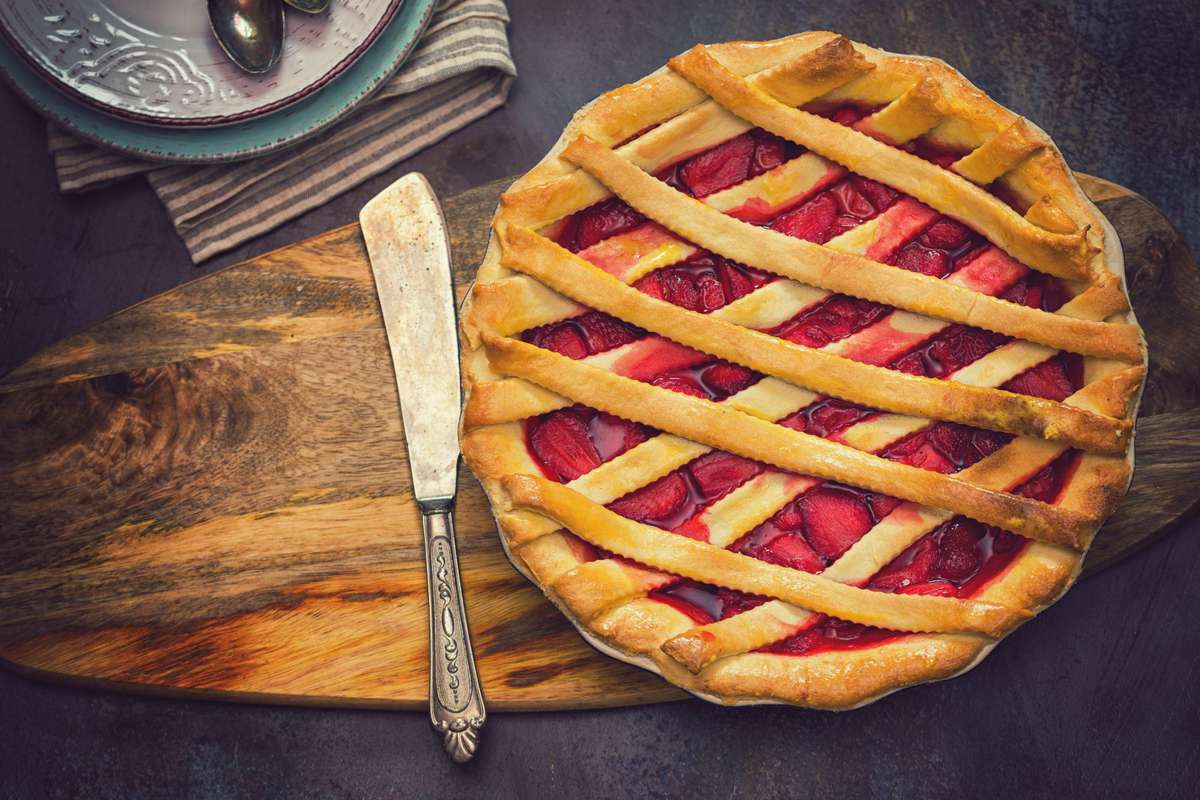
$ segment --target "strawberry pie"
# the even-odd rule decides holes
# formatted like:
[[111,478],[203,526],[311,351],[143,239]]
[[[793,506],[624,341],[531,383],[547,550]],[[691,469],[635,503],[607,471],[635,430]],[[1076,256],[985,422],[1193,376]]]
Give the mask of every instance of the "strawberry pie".
[[652,671],[702,698],[726,704],[780,702],[830,709],[856,708],[904,686],[956,676],[980,661],[1000,639],[1067,591],[1096,532],[1125,491],[1132,469],[1132,424],[1145,374],[1146,348],[1125,291],[1121,248],[1113,229],[1082,192],[1047,134],[995,102],[942,61],[881,51],[828,32],[809,32],[770,42],[696,46],[646,78],[603,95],[577,112],[550,153],[505,193],[494,220],[494,236],[462,315],[466,394],[462,451],[490,497],[506,552],[599,650]]

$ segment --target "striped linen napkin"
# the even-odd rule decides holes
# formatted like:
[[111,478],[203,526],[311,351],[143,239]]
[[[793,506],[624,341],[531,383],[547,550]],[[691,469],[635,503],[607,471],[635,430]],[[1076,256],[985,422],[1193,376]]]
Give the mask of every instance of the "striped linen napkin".
[[196,264],[276,227],[373,176],[503,105],[516,72],[509,50],[505,26],[510,20],[503,0],[441,0],[417,47],[403,66],[363,108],[304,143],[289,149],[236,163],[207,165],[165,165],[133,158],[97,146],[50,125],[48,141],[61,192],[76,192],[99,188],[128,175],[145,173]]

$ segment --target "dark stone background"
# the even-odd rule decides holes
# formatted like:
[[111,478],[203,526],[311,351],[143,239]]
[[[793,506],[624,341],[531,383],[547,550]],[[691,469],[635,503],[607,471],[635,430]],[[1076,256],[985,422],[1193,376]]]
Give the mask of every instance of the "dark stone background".
[[[1057,606],[1016,632],[980,667],[953,682],[907,690],[861,711],[841,715],[776,708],[724,710],[697,701],[602,712],[493,715],[478,759],[463,769],[442,757],[424,714],[265,707],[145,698],[41,684],[0,670],[0,797],[55,797],[700,796],[740,797],[859,796],[1193,796],[1200,781],[1200,628],[1195,623],[1200,524],[1194,524],[1071,591]],[[101,192],[65,198],[56,191],[40,120],[0,85],[0,117],[5,145],[0,167],[0,374],[41,348],[133,303],[216,268],[352,221],[363,203],[406,170],[419,169],[447,194],[526,169],[548,148],[574,108],[608,88],[637,78],[697,41],[767,38],[805,29],[828,28],[888,49],[942,56],[997,99],[1050,131],[1073,167],[1123,183],[1160,206],[1195,246],[1200,242],[1200,143],[1200,8],[1195,1],[1062,3],[676,2],[510,0],[512,45],[520,74],[507,107],[320,209],[196,269],[144,181],[136,178]]]

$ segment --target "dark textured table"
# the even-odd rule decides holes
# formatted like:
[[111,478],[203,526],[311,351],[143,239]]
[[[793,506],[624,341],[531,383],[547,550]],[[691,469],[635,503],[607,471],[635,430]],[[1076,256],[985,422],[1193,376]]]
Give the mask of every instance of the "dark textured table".
[[[1200,524],[1193,523],[1128,561],[1075,587],[1058,605],[1015,633],[979,668],[952,682],[906,690],[866,709],[841,715],[776,708],[724,710],[696,701],[604,712],[493,715],[474,763],[455,768],[442,755],[424,714],[263,707],[144,698],[41,684],[0,669],[0,797],[38,797],[721,796],[1042,796],[1193,797],[1200,782],[1200,629],[1193,614],[1200,605]],[[520,74],[507,107],[327,205],[214,261],[195,269],[145,182],[134,179],[102,192],[69,198],[56,193],[41,122],[5,87],[0,87],[0,119],[5,137],[0,188],[0,374],[41,348],[133,303],[221,266],[351,221],[363,203],[406,170],[422,170],[443,194],[526,169],[549,147],[572,110],[607,87],[638,78],[696,41],[766,38],[804,29],[829,28],[888,49],[942,56],[1000,101],[1048,129],[1074,168],[1125,184],[1160,206],[1196,247],[1200,242],[1200,71],[1200,7],[1192,0],[1170,2],[970,3],[597,2],[510,0],[512,45]]]

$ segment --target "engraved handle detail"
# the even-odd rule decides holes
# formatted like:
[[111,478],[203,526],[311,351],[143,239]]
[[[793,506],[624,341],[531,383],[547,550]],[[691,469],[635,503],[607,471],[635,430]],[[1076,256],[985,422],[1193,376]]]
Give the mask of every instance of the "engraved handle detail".
[[434,728],[444,735],[444,749],[455,762],[464,763],[472,758],[478,746],[478,732],[486,722],[486,713],[469,638],[455,543],[452,501],[422,503],[422,524],[426,557],[430,623],[430,714]]

